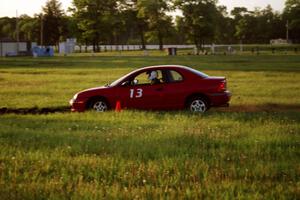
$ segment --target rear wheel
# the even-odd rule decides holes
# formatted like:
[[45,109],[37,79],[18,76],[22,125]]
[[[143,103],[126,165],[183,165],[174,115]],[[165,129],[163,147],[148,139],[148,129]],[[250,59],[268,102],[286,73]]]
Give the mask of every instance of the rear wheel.
[[191,112],[196,113],[203,113],[207,111],[209,109],[207,101],[202,97],[195,97],[191,99],[188,104],[188,108]]
[[103,99],[95,99],[94,101],[93,99],[89,105],[89,109],[92,110],[93,110],[97,112],[104,112],[108,110],[109,108],[108,103]]

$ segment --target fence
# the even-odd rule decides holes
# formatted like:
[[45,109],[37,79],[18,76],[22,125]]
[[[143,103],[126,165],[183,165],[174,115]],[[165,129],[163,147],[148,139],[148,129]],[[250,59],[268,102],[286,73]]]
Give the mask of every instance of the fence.
[[[140,50],[142,49],[142,45],[99,45],[100,50],[103,51],[127,51],[136,50]],[[195,48],[195,45],[164,45],[163,48],[169,48],[186,49],[191,49]],[[85,50],[90,52],[93,51],[93,46],[77,45],[75,47],[75,51],[85,51]],[[159,49],[159,45],[146,45],[146,49],[149,50],[157,50]]]

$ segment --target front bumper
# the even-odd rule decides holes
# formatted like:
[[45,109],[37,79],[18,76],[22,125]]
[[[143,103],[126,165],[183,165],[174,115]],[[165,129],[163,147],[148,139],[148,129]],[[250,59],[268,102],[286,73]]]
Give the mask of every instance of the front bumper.
[[85,107],[85,102],[83,101],[76,101],[73,99],[72,98],[69,102],[71,106],[71,111],[74,112],[81,112],[85,111],[86,105]]

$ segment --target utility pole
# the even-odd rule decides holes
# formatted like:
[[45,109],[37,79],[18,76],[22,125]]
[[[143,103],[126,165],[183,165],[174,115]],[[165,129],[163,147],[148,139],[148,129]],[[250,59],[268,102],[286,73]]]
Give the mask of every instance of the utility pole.
[[40,17],[41,19],[40,32],[40,36],[41,44],[39,45],[43,46],[43,41],[44,37],[43,39],[44,35],[43,37],[44,27],[43,19],[43,15],[42,13]]
[[287,19],[286,28],[286,38],[288,44],[289,42],[289,22]]
[[16,52],[18,56],[19,50],[19,23],[18,16],[18,12],[16,9],[16,35],[17,45]]

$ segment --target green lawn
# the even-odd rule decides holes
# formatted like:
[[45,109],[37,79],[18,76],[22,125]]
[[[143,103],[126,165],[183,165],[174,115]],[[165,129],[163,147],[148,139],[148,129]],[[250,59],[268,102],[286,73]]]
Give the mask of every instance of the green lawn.
[[163,112],[130,111],[101,113],[88,112],[84,113],[60,113],[44,115],[22,115],[10,114],[0,115],[0,199],[140,199],[197,199],[297,199],[300,194],[300,55],[231,55],[229,56],[179,56],[175,57],[161,56],[152,57],[128,56],[111,57],[107,56],[89,56],[42,58],[37,59],[27,58],[0,58],[0,107],[15,108],[47,108],[67,106],[70,98],[80,90],[105,84],[136,68],[143,66],[159,64],[180,64],[190,66],[212,75],[227,76],[229,89],[233,92],[231,107],[213,109],[202,115],[194,115],[185,111]]
[[32,58],[0,59],[0,107],[16,108],[31,107],[47,107],[68,106],[68,100],[77,92],[87,88],[104,85],[137,68],[144,66],[162,64],[178,64],[190,66],[211,75],[222,76],[226,76],[228,80],[228,87],[233,93],[232,106],[246,106],[255,107],[263,105],[267,105],[278,104],[277,107],[290,107],[294,108],[300,106],[300,56],[290,55],[285,56],[184,56],[170,57],[166,56],[154,57],[66,57],[44,58],[34,59]]

